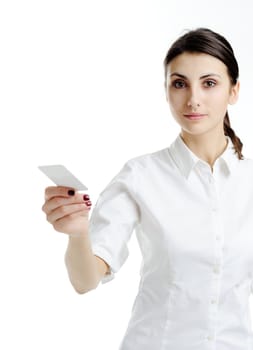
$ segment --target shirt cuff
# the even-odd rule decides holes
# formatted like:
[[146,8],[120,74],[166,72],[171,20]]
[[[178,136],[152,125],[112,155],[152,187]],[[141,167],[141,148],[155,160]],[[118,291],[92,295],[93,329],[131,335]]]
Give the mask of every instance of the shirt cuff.
[[113,269],[111,260],[108,254],[102,249],[100,247],[92,246],[92,248],[93,254],[99,257],[105,261],[109,266],[109,272],[105,274],[102,278],[100,282],[103,284],[104,284],[114,279],[115,277],[115,272],[117,272]]

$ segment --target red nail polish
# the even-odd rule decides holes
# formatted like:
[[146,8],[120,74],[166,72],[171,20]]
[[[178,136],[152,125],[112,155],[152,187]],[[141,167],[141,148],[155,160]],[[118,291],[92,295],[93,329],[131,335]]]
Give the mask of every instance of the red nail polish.
[[86,204],[87,206],[91,206],[92,202],[91,204],[91,201],[87,201]]
[[85,200],[89,200],[90,199],[89,195],[85,194],[84,196],[83,194],[83,199]]

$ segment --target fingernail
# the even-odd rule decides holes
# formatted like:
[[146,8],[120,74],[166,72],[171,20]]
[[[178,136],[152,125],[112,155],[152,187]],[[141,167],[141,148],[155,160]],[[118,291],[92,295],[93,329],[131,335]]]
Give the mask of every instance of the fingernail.
[[87,206],[91,206],[92,202],[91,204],[91,201],[87,201],[86,204]]
[[73,190],[69,190],[68,193],[68,195],[72,196],[75,195],[75,191]]
[[89,195],[85,194],[84,196],[83,194],[83,199],[85,200],[89,200],[90,199]]

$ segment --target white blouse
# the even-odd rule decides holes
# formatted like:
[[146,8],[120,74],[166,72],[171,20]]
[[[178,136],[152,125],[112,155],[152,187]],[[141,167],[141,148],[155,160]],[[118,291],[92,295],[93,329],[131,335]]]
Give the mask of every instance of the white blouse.
[[111,271],[101,282],[105,283],[112,279],[127,259],[129,253],[127,244],[134,230],[143,256],[139,289],[133,305],[132,314],[119,350],[253,350],[253,336],[248,298],[253,290],[253,160],[249,159],[239,160],[233,149],[233,145],[229,136],[227,148],[216,161],[212,171],[210,165],[196,156],[186,145],[179,134],[170,147],[152,153],[139,156],[128,161],[100,195],[91,215],[89,233],[94,254],[104,259],[110,267]]

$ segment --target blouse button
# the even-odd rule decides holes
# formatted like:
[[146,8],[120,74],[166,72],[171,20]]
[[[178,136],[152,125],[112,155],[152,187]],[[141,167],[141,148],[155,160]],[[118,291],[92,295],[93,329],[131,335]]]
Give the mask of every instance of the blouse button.
[[213,268],[213,272],[219,274],[220,272],[220,270],[218,266],[217,266]]
[[211,341],[212,339],[213,341],[213,337],[211,336],[207,336],[207,340]]
[[217,300],[213,299],[211,301],[212,304],[217,304]]

